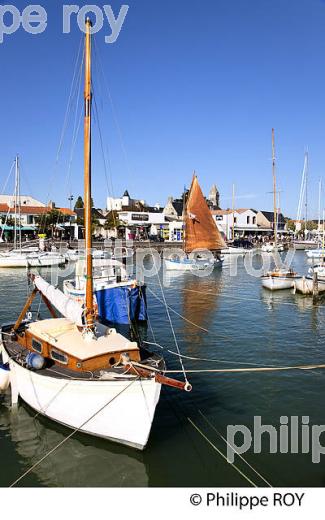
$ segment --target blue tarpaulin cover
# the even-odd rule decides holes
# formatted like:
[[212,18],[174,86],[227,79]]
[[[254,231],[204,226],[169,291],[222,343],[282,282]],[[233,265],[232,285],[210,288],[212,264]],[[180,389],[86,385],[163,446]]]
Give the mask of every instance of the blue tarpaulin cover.
[[100,290],[95,292],[97,301],[99,317],[102,321],[117,324],[129,324],[130,321],[147,321],[146,298],[145,287],[139,287],[131,288],[126,286],[122,287],[109,288]]

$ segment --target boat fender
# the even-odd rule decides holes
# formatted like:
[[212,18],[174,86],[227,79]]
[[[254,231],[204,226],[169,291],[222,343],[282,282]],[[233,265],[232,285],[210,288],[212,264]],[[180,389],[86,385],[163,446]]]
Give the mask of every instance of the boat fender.
[[28,368],[31,368],[35,370],[40,370],[44,367],[45,363],[45,358],[39,354],[30,352],[26,357],[26,363]]
[[10,383],[10,372],[9,363],[0,363],[0,393],[4,393],[8,388]]
[[191,392],[192,390],[192,385],[187,381],[184,387],[184,390],[187,392]]

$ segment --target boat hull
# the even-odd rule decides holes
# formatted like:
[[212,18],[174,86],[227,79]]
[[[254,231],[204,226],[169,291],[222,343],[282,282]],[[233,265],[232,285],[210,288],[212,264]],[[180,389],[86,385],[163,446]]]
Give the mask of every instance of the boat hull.
[[[308,277],[302,277],[302,278],[295,281],[295,286],[294,284],[295,291],[301,294],[308,295],[312,295],[313,293],[313,279]],[[318,292],[321,293],[325,292],[325,280],[322,280],[318,279]]]
[[322,249],[316,249],[312,250],[306,251],[306,254],[308,258],[325,258],[325,251]]
[[164,259],[164,265],[167,270],[188,271],[194,272],[195,271],[203,271],[208,269],[212,267],[222,267],[223,259],[219,260],[198,260],[192,259],[194,260],[186,259]]
[[54,377],[50,377],[28,369],[9,358],[3,343],[0,347],[5,362],[9,360],[10,372],[10,382],[13,392],[40,414],[71,429],[133,447],[141,450],[145,448],[148,440],[155,411],[160,395],[161,385],[153,379],[137,379],[124,381],[120,380],[81,380]]
[[235,248],[237,247],[231,247],[231,246],[229,247],[221,250],[222,255],[223,254],[240,255],[244,255],[248,252],[251,250],[249,250],[241,247]]
[[279,290],[290,289],[294,287],[295,280],[298,280],[294,278],[290,278],[283,276],[284,277],[279,276],[275,277],[269,276],[265,276],[263,277],[262,278],[262,286],[267,289],[272,291],[277,290]]
[[61,255],[47,255],[23,256],[25,255],[17,256],[13,256],[10,255],[6,256],[0,256],[0,268],[17,268],[40,267],[46,267],[57,266],[61,265],[65,263],[65,258]]

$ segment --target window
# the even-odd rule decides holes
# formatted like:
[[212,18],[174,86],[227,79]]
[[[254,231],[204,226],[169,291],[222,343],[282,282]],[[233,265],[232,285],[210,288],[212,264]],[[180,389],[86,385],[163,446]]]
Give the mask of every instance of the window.
[[247,224],[250,224],[250,216],[247,216]]
[[253,220],[253,225],[257,224],[256,223],[256,218],[254,215]]
[[68,362],[68,357],[62,353],[56,350],[52,349],[51,349],[50,353],[51,357],[54,361],[57,361],[63,364],[67,364]]
[[34,339],[32,339],[32,349],[37,352],[40,353],[42,353],[42,343]]
[[234,217],[234,224],[237,224],[237,217]]

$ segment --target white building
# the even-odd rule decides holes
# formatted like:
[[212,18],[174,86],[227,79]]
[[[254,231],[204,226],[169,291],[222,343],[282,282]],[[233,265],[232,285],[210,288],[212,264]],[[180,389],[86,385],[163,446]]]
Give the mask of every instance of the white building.
[[258,231],[257,218],[257,212],[251,209],[245,209],[239,209],[233,210],[229,209],[225,210],[212,210],[211,212],[213,217],[220,232],[225,236],[227,240],[231,240],[233,233],[233,227],[235,236],[238,235],[242,236],[246,233],[253,233]]
[[[47,206],[45,204],[30,196],[26,195],[22,195],[18,198],[17,199],[17,205],[19,205],[19,199],[20,197],[20,204],[21,206],[34,207],[43,207]],[[15,204],[15,197],[12,195],[0,195],[0,204],[5,204],[9,207],[13,208]]]

